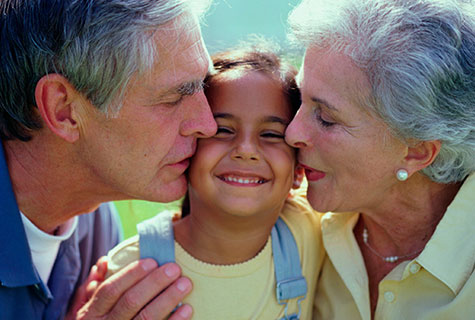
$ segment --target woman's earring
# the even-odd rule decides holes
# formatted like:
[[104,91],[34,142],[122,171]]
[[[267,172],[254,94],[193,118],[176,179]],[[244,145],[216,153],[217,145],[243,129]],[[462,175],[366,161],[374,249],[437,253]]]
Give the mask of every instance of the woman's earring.
[[403,169],[399,169],[396,173],[396,176],[399,181],[403,181],[407,180],[408,176],[408,174],[407,170]]

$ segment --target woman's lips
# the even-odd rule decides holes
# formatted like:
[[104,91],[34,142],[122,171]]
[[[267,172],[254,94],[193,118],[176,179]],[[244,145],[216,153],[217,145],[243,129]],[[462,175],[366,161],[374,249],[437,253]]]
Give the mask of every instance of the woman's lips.
[[314,169],[303,164],[299,164],[303,169],[304,167],[306,177],[308,181],[312,181],[312,182],[320,180],[324,178],[326,174],[324,172]]

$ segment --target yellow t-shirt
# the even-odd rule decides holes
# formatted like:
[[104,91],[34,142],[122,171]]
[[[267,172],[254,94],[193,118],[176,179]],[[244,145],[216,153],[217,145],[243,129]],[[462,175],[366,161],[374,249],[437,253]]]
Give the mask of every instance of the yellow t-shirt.
[[[475,174],[471,174],[464,183],[437,227],[435,232],[420,255],[411,261],[404,261],[393,269],[379,284],[379,294],[375,316],[376,320],[425,319],[436,320],[475,319]],[[368,279],[363,259],[353,234],[353,228],[359,218],[357,213],[342,214],[326,213],[321,220],[324,244],[327,254],[322,269],[322,273],[318,283],[315,302],[314,319],[360,319],[369,320],[371,316],[368,283]]]
[[[275,279],[271,240],[270,235],[268,242],[258,255],[249,261],[232,265],[216,265],[205,263],[194,258],[188,253],[175,241],[176,262],[182,267],[183,274],[191,279],[193,283],[193,292],[183,301],[193,306],[193,319],[277,319],[284,316],[284,307],[278,304],[275,295]],[[315,288],[318,275],[324,256],[319,218],[301,193],[286,203],[281,214],[282,219],[286,222],[295,238],[298,248],[302,266],[303,274],[306,278],[308,287],[307,298],[301,302],[302,313],[300,319],[311,319]],[[108,277],[131,262],[139,259],[138,235],[121,243],[109,253]],[[297,299],[291,299],[289,305],[289,313],[298,312]]]

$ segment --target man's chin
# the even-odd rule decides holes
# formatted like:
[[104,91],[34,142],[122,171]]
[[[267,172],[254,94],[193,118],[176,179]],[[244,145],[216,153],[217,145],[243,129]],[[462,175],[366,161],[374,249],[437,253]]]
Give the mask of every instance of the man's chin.
[[183,174],[182,176],[172,182],[162,185],[154,192],[153,199],[149,200],[150,201],[160,202],[165,203],[175,201],[181,199],[185,194],[188,186],[186,178]]

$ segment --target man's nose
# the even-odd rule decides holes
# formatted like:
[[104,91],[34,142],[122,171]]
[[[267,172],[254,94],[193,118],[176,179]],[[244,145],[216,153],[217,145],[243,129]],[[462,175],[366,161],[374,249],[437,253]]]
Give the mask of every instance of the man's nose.
[[189,103],[189,108],[186,108],[185,112],[186,112],[185,116],[186,120],[183,122],[182,127],[181,134],[184,136],[188,136],[192,135],[198,138],[206,138],[215,135],[217,129],[217,125],[212,113],[210,107],[206,98],[203,91],[201,91],[190,97],[190,99],[185,103]]

